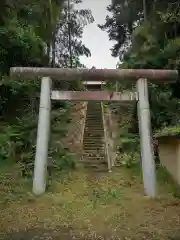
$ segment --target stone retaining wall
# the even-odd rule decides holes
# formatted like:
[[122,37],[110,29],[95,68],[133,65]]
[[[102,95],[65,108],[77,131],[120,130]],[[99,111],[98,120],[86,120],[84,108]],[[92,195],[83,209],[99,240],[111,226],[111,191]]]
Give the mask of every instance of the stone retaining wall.
[[116,147],[117,129],[117,125],[113,118],[112,117],[112,113],[109,107],[105,106],[107,107],[104,107],[104,126],[106,133],[106,137],[105,141],[107,141],[108,145],[109,160],[110,160],[112,166],[114,166],[116,159]]
[[71,115],[72,123],[71,121],[71,126],[68,132],[67,143],[68,141],[68,147],[70,151],[71,152],[79,155],[80,154],[82,153],[83,143],[83,138],[85,123],[87,106],[87,102],[75,102],[73,106],[72,107]]

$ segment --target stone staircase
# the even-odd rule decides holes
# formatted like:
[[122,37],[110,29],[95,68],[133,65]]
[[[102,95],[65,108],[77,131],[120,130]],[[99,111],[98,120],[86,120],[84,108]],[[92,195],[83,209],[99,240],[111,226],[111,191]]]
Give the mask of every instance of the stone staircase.
[[92,169],[95,171],[107,171],[107,163],[105,155],[104,136],[104,132],[102,116],[101,102],[97,102],[91,101],[93,102],[88,102],[86,119],[84,132],[83,147],[83,156],[81,161],[83,164],[84,168]]

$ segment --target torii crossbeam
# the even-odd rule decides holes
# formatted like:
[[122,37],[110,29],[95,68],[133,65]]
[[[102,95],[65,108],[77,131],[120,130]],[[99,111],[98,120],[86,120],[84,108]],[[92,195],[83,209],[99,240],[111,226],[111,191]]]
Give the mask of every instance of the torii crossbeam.
[[[34,194],[39,195],[45,192],[46,184],[46,174],[48,150],[48,146],[50,123],[50,117],[51,99],[68,100],[81,100],[85,101],[93,100],[97,100],[101,101],[106,100],[122,101],[127,100],[134,100],[138,101],[138,113],[141,148],[141,153],[143,176],[145,194],[152,197],[155,197],[157,193],[156,188],[156,179],[154,157],[151,139],[151,133],[150,112],[148,96],[148,81],[151,81],[155,83],[175,82],[179,73],[175,70],[164,70],[142,69],[79,69],[57,68],[41,68],[19,67],[15,67],[11,69],[11,76],[24,77],[30,78],[35,77],[42,77],[41,86],[40,105],[38,127],[36,152],[33,185],[33,190]],[[124,80],[136,82],[137,93],[132,93],[131,97],[120,93],[114,93],[102,92],[98,94],[91,92],[87,93],[81,92],[67,92],[59,91],[57,92],[51,91],[51,77],[57,81],[72,81],[76,80],[87,81],[119,81]]]
[[116,80],[116,81],[124,79],[125,80],[133,80],[135,81],[141,78],[144,78],[155,82],[159,81],[164,82],[168,81],[173,81],[177,79],[178,73],[176,70],[165,70],[143,69],[93,69],[59,68],[41,68],[21,67],[15,67],[11,68],[11,75],[15,76],[32,78],[33,77],[50,77],[54,78],[58,81],[72,81],[76,80],[89,81],[103,80],[104,81]]

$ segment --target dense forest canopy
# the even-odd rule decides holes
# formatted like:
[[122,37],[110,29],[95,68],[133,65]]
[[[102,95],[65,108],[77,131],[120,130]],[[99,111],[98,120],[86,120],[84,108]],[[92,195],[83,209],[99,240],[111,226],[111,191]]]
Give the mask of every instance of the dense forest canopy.
[[[91,52],[84,44],[82,40],[83,30],[86,25],[95,21],[89,9],[82,9],[76,8],[76,5],[82,2],[81,0],[38,0],[0,0],[0,74],[1,78],[0,83],[0,126],[2,133],[0,139],[0,159],[9,158],[9,154],[13,152],[13,156],[19,153],[17,149],[21,149],[23,153],[27,152],[25,159],[33,159],[38,111],[39,92],[40,84],[38,80],[30,81],[22,79],[19,81],[13,78],[9,77],[9,68],[15,66],[37,66],[41,67],[45,66],[68,67],[85,67],[80,61],[80,55],[90,56]],[[105,23],[99,26],[102,30],[107,32],[109,39],[115,41],[115,43],[112,48],[112,55],[120,58],[119,68],[130,68],[179,69],[180,65],[180,1],[150,0],[114,0],[113,4],[107,7],[110,14],[105,18]],[[157,129],[170,125],[179,125],[180,113],[180,85],[178,80],[175,84],[157,85],[150,84],[150,99],[152,114],[152,123],[153,129]],[[65,87],[76,89],[79,85],[73,85],[67,83]],[[129,88],[133,87],[124,83],[119,87],[124,88]],[[136,106],[134,106],[134,119],[137,120]],[[146,9],[147,17],[146,22],[144,19],[144,10]],[[134,126],[138,126],[136,120]],[[30,132],[33,136],[29,137]]]
[[[115,41],[115,43],[112,48],[112,55],[120,59],[119,68],[126,68],[169,69],[180,69],[180,63],[180,1],[173,0],[169,1],[165,0],[114,0],[111,5],[107,7],[110,14],[106,18],[105,23],[99,26],[102,30],[107,32],[109,39]],[[179,109],[180,88],[179,79],[175,84],[158,86],[156,85],[150,85],[150,98],[152,109],[152,118],[153,128],[157,128],[169,125],[179,124],[179,119],[180,117],[178,113]],[[147,19],[144,19],[144,12],[147,16]]]
[[[173,59],[173,54],[178,47],[178,37],[180,32],[179,25],[179,9],[180,1],[163,1],[165,0],[148,1],[146,0],[147,18],[148,21],[144,21],[143,0],[134,0],[136,1],[128,0],[117,0],[114,5],[108,6],[108,10],[112,15],[111,17],[107,16],[105,24],[100,26],[101,29],[107,31],[109,36],[109,40],[115,40],[116,42],[112,49],[112,54],[115,56],[119,56],[123,61],[125,56],[127,56],[133,52],[133,58],[137,54],[142,54],[146,53],[149,62],[151,59],[151,55],[154,56],[154,52],[158,53],[159,49],[162,53],[162,58],[165,58],[172,51],[170,55]],[[170,60],[169,65],[176,63]]]
[[[28,81],[23,79],[18,80],[9,76],[10,67],[17,66],[26,66],[41,67],[45,66],[60,67],[85,67],[80,61],[80,56],[85,55],[90,56],[90,50],[86,47],[82,41],[83,30],[86,25],[95,21],[89,9],[81,9],[77,8],[77,4],[81,4],[82,0],[1,0],[0,3],[0,95],[0,128],[1,132],[0,141],[0,161],[5,159],[18,160],[20,162],[33,163],[32,159],[34,158],[36,133],[39,100],[40,82],[36,79]],[[66,103],[62,103],[58,105],[58,111],[61,108],[67,109]],[[66,87],[78,87],[76,83],[73,85],[66,84]],[[52,112],[55,106],[52,104]]]
[[28,0],[24,1],[3,0],[0,4],[1,13],[0,22],[0,36],[1,42],[0,47],[1,51],[0,62],[0,72],[3,74],[8,72],[9,67],[21,65],[22,66],[40,66],[49,64],[49,57],[61,66],[67,66],[69,57],[69,35],[71,35],[71,44],[73,60],[73,64],[77,66],[80,64],[79,59],[80,55],[90,56],[90,51],[82,42],[82,35],[84,26],[94,21],[91,11],[87,9],[76,10],[75,5],[82,1],[70,1],[69,6],[66,0],[53,0],[39,1],[35,0],[31,1]]

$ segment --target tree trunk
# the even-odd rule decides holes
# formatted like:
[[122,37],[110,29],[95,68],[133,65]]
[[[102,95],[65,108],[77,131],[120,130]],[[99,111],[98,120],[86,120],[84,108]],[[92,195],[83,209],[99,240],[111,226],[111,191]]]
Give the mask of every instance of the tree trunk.
[[53,31],[52,36],[52,62],[51,65],[53,69],[55,66],[56,51],[56,35],[55,31]]
[[50,57],[51,49],[50,41],[47,45],[47,60],[46,65],[49,66],[50,66],[50,62],[51,56]]

